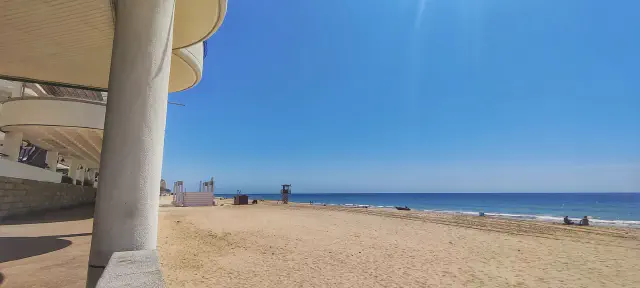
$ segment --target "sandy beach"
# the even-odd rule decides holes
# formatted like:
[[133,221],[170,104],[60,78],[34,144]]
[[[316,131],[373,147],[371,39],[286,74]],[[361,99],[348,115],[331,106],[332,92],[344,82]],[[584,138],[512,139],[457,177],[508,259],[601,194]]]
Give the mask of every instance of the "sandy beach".
[[159,248],[163,271],[169,287],[491,287],[640,287],[640,233],[636,230],[595,227],[570,227],[548,223],[495,219],[480,217],[387,210],[312,206],[301,204],[285,206],[263,201],[259,205],[192,208],[162,208],[160,214]]
[[[281,205],[263,201],[256,205],[203,207],[170,207],[170,197],[165,197],[160,209],[158,246],[164,276],[168,287],[640,287],[640,230],[600,227],[571,227],[541,222],[508,220],[469,216],[380,209],[368,209],[312,206],[303,204]],[[90,208],[52,212],[46,215],[6,222],[0,225],[0,271],[5,280],[1,287],[84,287],[92,221]]]

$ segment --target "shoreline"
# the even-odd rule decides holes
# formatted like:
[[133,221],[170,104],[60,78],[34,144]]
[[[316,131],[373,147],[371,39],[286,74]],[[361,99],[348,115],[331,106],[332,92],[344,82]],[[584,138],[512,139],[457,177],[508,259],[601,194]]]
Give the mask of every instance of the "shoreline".
[[[504,213],[489,211],[461,211],[447,210],[425,209],[417,209],[410,207],[412,212],[418,212],[442,214],[455,215],[463,215],[473,217],[480,217],[478,213],[483,212],[485,217],[489,217],[505,219],[529,221],[552,223],[559,224],[563,223],[563,216],[539,214],[526,214]],[[618,220],[594,218],[589,214],[590,226],[640,229],[640,220]],[[325,207],[340,207],[352,209],[391,209],[395,212],[395,206],[386,206],[365,204],[343,203],[339,204],[331,203],[316,203],[310,204],[306,202],[298,202],[290,201],[289,204]],[[260,201],[277,203],[279,200],[255,199]],[[578,222],[583,218],[579,217],[570,217],[574,222]],[[225,196],[223,199],[229,199],[228,196],[234,195],[221,194]],[[247,194],[250,199],[254,199],[251,194]],[[215,198],[218,199],[223,197],[216,196]]]
[[[436,215],[445,215],[465,217],[476,218],[496,219],[516,221],[524,221],[538,223],[544,223],[565,226],[569,225],[563,225],[563,217],[558,216],[540,215],[528,215],[488,212],[484,212],[484,216],[479,216],[479,212],[471,211],[461,211],[418,209],[413,209],[409,211],[404,211],[396,210],[394,206],[381,206],[362,204],[339,204],[317,203],[312,204],[299,202],[291,202],[290,200],[289,205],[293,205],[305,207],[333,207],[354,210],[368,209],[386,211],[396,211],[400,213],[420,213]],[[618,220],[596,219],[590,218],[590,226],[575,226],[578,227],[602,227],[640,230],[640,221],[630,220]],[[273,205],[280,205],[274,200],[261,200],[265,203],[269,203]],[[581,218],[569,218],[578,222]]]

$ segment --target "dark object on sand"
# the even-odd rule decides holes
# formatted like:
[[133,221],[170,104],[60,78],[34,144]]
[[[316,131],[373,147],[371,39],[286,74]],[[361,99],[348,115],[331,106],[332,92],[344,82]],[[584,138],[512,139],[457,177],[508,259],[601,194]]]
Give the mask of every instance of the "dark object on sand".
[[583,219],[582,218],[578,225],[583,226],[589,226],[589,221],[587,216],[584,216]]
[[258,200],[254,200],[256,199],[252,200],[252,204],[258,204]]
[[394,207],[398,210],[408,211],[412,210],[410,208],[406,206],[403,207],[397,206]]
[[239,194],[234,196],[234,205],[247,205],[248,203],[248,195]]
[[563,220],[564,224],[567,225],[571,225],[576,224],[573,221],[568,218],[568,216],[565,216]]
[[485,216],[485,213],[483,212],[479,212],[479,216],[481,216],[481,217]]
[[585,226],[589,226],[589,223],[588,216],[584,216],[580,221],[579,223],[576,223],[568,218],[568,216],[565,216],[563,220],[564,224],[567,225],[572,225]]

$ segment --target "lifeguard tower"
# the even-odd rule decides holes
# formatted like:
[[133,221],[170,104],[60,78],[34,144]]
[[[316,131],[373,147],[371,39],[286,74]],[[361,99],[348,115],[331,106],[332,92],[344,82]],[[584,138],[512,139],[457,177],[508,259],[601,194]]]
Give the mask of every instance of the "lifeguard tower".
[[291,184],[282,184],[282,188],[280,192],[281,192],[282,198],[282,203],[284,204],[288,204],[289,193],[290,195],[291,193]]

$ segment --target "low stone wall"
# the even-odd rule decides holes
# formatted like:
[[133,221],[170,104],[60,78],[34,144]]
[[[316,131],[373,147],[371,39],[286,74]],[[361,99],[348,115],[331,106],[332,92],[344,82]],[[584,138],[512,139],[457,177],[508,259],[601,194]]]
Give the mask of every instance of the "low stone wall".
[[95,202],[97,188],[69,184],[45,182],[0,176],[0,219],[10,216],[25,214],[41,211],[52,210],[86,204]]

